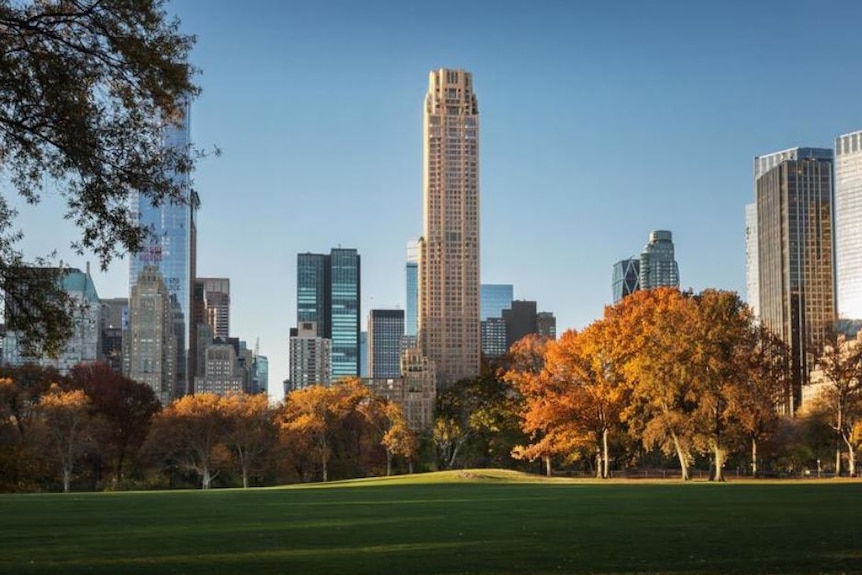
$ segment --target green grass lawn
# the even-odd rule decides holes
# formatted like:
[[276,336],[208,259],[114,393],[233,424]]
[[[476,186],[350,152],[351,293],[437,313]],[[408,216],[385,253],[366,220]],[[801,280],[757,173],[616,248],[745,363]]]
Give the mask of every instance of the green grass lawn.
[[862,573],[862,483],[831,481],[707,484],[571,481],[530,481],[514,473],[476,471],[471,474],[418,475],[394,480],[359,481],[290,488],[139,493],[0,495],[0,573],[219,573],[364,574],[679,573]]

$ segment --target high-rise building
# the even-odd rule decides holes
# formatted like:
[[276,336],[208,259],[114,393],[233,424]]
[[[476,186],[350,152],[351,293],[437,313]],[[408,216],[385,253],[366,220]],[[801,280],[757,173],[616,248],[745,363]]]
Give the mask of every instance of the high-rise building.
[[[100,301],[88,267],[84,271],[74,268],[64,269],[59,279],[63,290],[71,299],[73,307],[72,324],[72,333],[57,357],[42,356],[34,357],[25,355],[19,344],[20,336],[18,332],[11,330],[5,332],[2,348],[3,364],[15,366],[27,363],[36,363],[42,366],[55,368],[62,374],[67,374],[72,367],[80,363],[92,363],[101,358],[101,310]],[[32,278],[34,282],[45,281],[52,281],[58,269],[29,267],[22,271],[22,284],[27,285],[27,278]],[[8,308],[14,305],[7,297],[7,314],[9,314]],[[22,288],[22,293],[26,292],[26,288]]]
[[537,329],[537,334],[547,339],[553,340],[556,339],[556,318],[552,312],[538,312],[536,317]]
[[333,379],[360,376],[360,257],[355,249],[335,248],[328,254],[299,254],[297,273],[297,324],[311,322],[316,323],[319,336],[331,341],[331,375]]
[[360,361],[360,372],[359,376],[363,378],[369,376],[368,353],[368,331],[360,331],[360,345],[359,349],[360,353],[359,355]]
[[655,230],[650,233],[649,239],[640,256],[639,271],[639,289],[651,289],[659,287],[679,287],[679,274],[678,267],[674,254],[674,245],[672,239],[672,232],[665,230]]
[[509,309],[503,311],[503,319],[505,323],[506,331],[506,347],[507,351],[515,343],[527,335],[538,333],[537,316],[537,305],[536,301],[514,300]]
[[479,309],[480,263],[479,205],[479,112],[471,74],[462,70],[440,69],[429,73],[429,88],[424,105],[423,138],[423,236],[420,240],[419,293],[419,342],[424,356],[436,364],[438,385],[444,387],[460,379],[476,376],[480,371],[480,353],[481,349]]
[[331,375],[330,368],[331,364],[330,355],[331,344],[329,339],[320,337],[317,333],[317,325],[313,322],[300,322],[297,328],[291,328],[289,347],[289,391],[303,389],[312,385],[329,385],[331,381]]
[[321,254],[305,253],[297,255],[297,325],[303,322],[314,322],[321,337],[331,338],[330,319],[329,321],[331,302],[330,304],[331,291],[329,255]]
[[513,300],[513,294],[514,290],[512,284],[481,284],[480,289],[480,319],[483,321],[492,318],[501,318],[503,310],[509,309]]
[[631,294],[640,289],[640,259],[628,258],[615,263],[613,267],[612,287],[613,297],[613,303],[617,303],[623,298]]
[[100,359],[118,373],[122,373],[122,365],[123,333],[129,329],[129,298],[110,298],[100,300],[101,310],[100,316],[101,346]]
[[195,393],[210,393],[221,395],[244,392],[245,372],[240,366],[234,346],[229,343],[212,343],[205,349],[205,360],[203,368],[204,375],[195,377]]
[[253,393],[268,393],[268,384],[269,366],[267,356],[256,354],[254,357],[255,373]]
[[129,303],[129,329],[123,338],[124,374],[131,379],[150,386],[163,405],[167,405],[173,399],[186,391],[177,387],[179,383],[176,375],[177,347],[177,336],[175,321],[175,296],[166,285],[157,266],[146,266],[141,271],[131,291]]
[[761,322],[791,348],[792,387],[787,390],[783,411],[791,415],[801,402],[802,388],[808,381],[817,351],[823,343],[835,320],[833,249],[833,166],[831,150],[799,148],[779,153],[782,161],[767,164],[773,166],[758,174],[759,158],[755,162],[757,212],[759,305]]
[[419,295],[418,276],[418,251],[419,249],[417,241],[409,241],[407,247],[407,259],[405,267],[406,291],[405,320],[405,327],[404,332],[406,336],[411,336],[415,339],[418,332],[418,299]]
[[510,309],[513,299],[513,286],[509,284],[480,284],[480,326],[482,353],[487,358],[496,358],[504,356],[508,350],[507,345],[505,325],[503,319],[503,310]]
[[837,137],[835,146],[835,257],[837,288],[837,312],[841,319],[862,319],[862,130]]
[[746,299],[755,317],[759,317],[760,313],[759,308],[759,284],[758,259],[757,204],[753,203],[746,205],[745,216],[746,252]]
[[433,428],[434,420],[434,409],[436,401],[436,371],[432,361],[424,357],[418,349],[413,348],[405,351],[401,356],[400,377],[394,378],[385,378],[367,379],[363,382],[378,396],[396,403],[401,406],[404,416],[410,429],[417,432],[428,432]]
[[[170,295],[173,312],[173,328],[176,338],[176,356],[174,373],[177,379],[176,387],[183,393],[193,392],[193,379],[188,375],[193,366],[189,364],[188,351],[196,340],[195,325],[192,319],[193,280],[195,276],[196,228],[195,218],[198,201],[196,194],[191,191],[183,203],[163,202],[156,206],[145,196],[138,196],[135,200],[138,222],[150,229],[146,244],[140,252],[130,255],[130,293],[145,267],[153,266],[157,268]],[[190,142],[190,113],[186,106],[179,124],[167,124],[164,145],[169,148],[184,150]],[[174,175],[186,181],[189,175]]]
[[371,310],[368,319],[368,372],[370,378],[396,378],[401,376],[400,367],[401,343],[404,332],[404,310]]
[[203,292],[206,323],[211,326],[214,336],[218,338],[230,338],[230,278],[199,278],[195,281],[201,282],[203,286]]
[[331,352],[332,370],[332,378],[337,379],[344,377],[357,377],[360,373],[359,357],[360,321],[360,257],[355,249],[337,248],[331,250],[330,258],[331,266],[331,334],[332,348]]

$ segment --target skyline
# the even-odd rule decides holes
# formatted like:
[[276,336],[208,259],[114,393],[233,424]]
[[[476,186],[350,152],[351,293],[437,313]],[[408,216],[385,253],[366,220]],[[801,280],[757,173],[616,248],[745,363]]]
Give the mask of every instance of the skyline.
[[[270,359],[270,391],[276,399],[287,373],[288,334],[295,315],[295,255],[342,246],[356,248],[363,259],[361,319],[372,309],[404,307],[404,244],[421,235],[421,113],[428,72],[443,66],[471,71],[482,102],[481,283],[514,283],[516,299],[530,299],[557,316],[559,331],[587,326],[611,303],[612,264],[636,254],[651,229],[672,230],[682,288],[728,288],[745,296],[744,206],[752,202],[752,157],[797,146],[832,147],[836,137],[862,128],[856,55],[862,42],[853,29],[862,8],[850,2],[834,2],[814,19],[801,2],[699,6],[670,2],[655,7],[622,2],[606,7],[546,3],[527,13],[504,1],[491,13],[459,5],[465,22],[450,21],[452,44],[428,44],[435,33],[416,8],[377,2],[362,7],[341,3],[284,6],[263,2],[247,13],[239,7],[186,1],[167,5],[182,19],[182,29],[199,35],[191,60],[202,69],[202,97],[191,105],[191,138],[202,147],[220,146],[223,156],[202,160],[194,177],[202,205],[198,215],[199,276],[232,278],[232,334],[250,342],[261,337],[261,353]],[[96,258],[75,256],[67,248],[77,231],[56,214],[56,198],[46,198],[42,206],[21,208],[27,255],[43,255],[56,247],[65,263],[80,268]],[[93,276],[101,298],[127,296],[128,258]],[[801,68],[806,71],[805,83],[789,82]]]

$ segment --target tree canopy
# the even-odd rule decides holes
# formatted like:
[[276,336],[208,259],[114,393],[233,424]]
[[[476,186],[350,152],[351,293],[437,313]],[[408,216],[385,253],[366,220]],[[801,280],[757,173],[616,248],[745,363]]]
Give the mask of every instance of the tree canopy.
[[12,194],[36,205],[46,191],[64,198],[67,218],[75,223],[82,234],[72,245],[79,253],[94,252],[104,269],[115,255],[141,249],[148,230],[135,219],[131,199],[142,195],[156,204],[167,202],[182,203],[192,200],[189,175],[199,154],[193,147],[164,146],[165,126],[182,121],[188,101],[199,93],[188,57],[195,38],[180,31],[178,20],[168,17],[164,0],[0,0],[0,171],[4,188],[0,198],[0,291],[14,303],[6,318],[8,328],[20,332],[26,345],[34,342],[49,352],[56,352],[70,333],[69,300],[63,296],[58,280],[63,270],[54,269],[53,281],[29,282],[21,277],[28,265],[46,266],[48,259],[27,258],[18,246],[23,233],[16,228]]

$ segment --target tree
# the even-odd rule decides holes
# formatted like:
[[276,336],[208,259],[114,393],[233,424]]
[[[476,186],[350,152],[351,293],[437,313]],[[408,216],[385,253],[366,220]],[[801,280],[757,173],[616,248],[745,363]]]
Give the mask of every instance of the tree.
[[281,419],[281,428],[286,433],[299,436],[309,442],[311,450],[320,465],[322,482],[329,481],[329,464],[333,451],[333,443],[336,436],[349,416],[357,413],[358,405],[370,399],[370,391],[356,377],[328,386],[316,385],[292,392],[286,398]]
[[249,484],[249,471],[259,458],[270,449],[276,437],[276,428],[274,418],[275,411],[269,406],[267,396],[263,394],[234,394],[221,399],[227,420],[227,428],[226,441],[229,447],[235,452],[241,468],[243,487],[247,488]]
[[846,447],[848,458],[849,476],[856,477],[856,450],[859,445],[854,439],[854,429],[862,420],[862,343],[861,339],[847,340],[844,335],[833,332],[823,350],[818,363],[819,371],[826,385],[825,392],[821,395],[820,406],[828,415],[829,424],[837,435],[840,442],[836,448],[836,474],[840,474],[841,466],[841,442]]
[[400,405],[396,402],[376,397],[373,397],[358,406],[368,422],[377,430],[380,437],[380,444],[386,452],[386,476],[391,475],[393,457],[397,455],[405,457],[412,473],[412,460],[418,449],[418,440],[415,434],[409,427]]
[[751,467],[752,475],[758,476],[760,472],[758,447],[766,437],[777,429],[779,422],[777,410],[786,394],[787,385],[790,380],[790,356],[789,347],[770,331],[761,325],[752,324],[748,331],[748,352],[743,360],[745,376],[743,383],[732,389],[728,400],[732,411],[750,445]]
[[69,492],[72,474],[76,463],[86,448],[91,438],[88,436],[86,427],[89,421],[88,411],[90,402],[88,397],[82,390],[64,391],[54,384],[49,391],[41,397],[37,408],[49,442],[60,465],[64,492]]
[[82,389],[91,399],[91,409],[94,414],[99,416],[107,423],[102,430],[99,443],[101,455],[110,455],[113,459],[112,469],[115,481],[119,482],[123,479],[124,466],[130,451],[135,451],[142,446],[149,432],[153,416],[160,410],[161,406],[151,387],[132,380],[116,372],[103,362],[74,366],[69,374],[71,388]]
[[202,489],[209,489],[213,480],[218,476],[218,469],[230,458],[224,442],[227,419],[221,397],[211,393],[203,393],[183,397],[168,406],[155,416],[148,441],[152,450],[166,460],[175,461],[180,467],[196,473],[200,476]]
[[617,346],[615,357],[621,371],[632,391],[632,400],[623,413],[623,418],[629,425],[630,432],[641,440],[646,448],[659,447],[664,453],[676,455],[680,463],[682,478],[687,481],[690,477],[689,469],[693,459],[695,427],[691,414],[696,405],[696,391],[691,362],[692,325],[695,325],[691,298],[673,288],[658,288],[636,292],[624,298],[614,306],[606,308],[605,319],[611,323],[610,329]]
[[[193,81],[195,71],[186,60],[195,38],[179,32],[179,21],[167,18],[163,0],[36,0],[26,1],[0,0],[0,167],[13,191],[32,204],[38,203],[46,186],[66,200],[67,217],[81,229],[81,239],[72,245],[79,252],[94,251],[104,269],[116,254],[139,251],[148,232],[134,219],[130,199],[136,193],[157,203],[191,201],[190,181],[189,175],[199,154],[196,150],[163,145],[164,126],[182,119],[184,105],[200,91]],[[7,198],[0,197],[0,291],[8,303],[7,328],[21,333],[23,347],[51,353],[61,349],[70,332],[69,301],[57,281],[59,270],[42,279],[27,276],[25,256],[16,246],[22,234],[14,229],[15,212]]]

